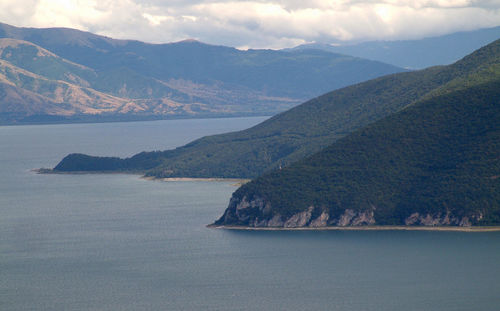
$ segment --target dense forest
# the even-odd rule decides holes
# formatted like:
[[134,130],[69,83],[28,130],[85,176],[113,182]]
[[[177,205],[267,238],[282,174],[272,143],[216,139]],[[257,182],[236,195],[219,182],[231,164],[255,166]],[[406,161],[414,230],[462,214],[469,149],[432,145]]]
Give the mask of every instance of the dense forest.
[[[254,225],[256,219],[270,219],[279,214],[284,220],[315,206],[316,215],[311,216],[310,221],[325,211],[332,222],[348,210],[358,213],[368,211],[373,212],[374,225],[406,225],[413,215],[429,215],[440,224],[465,225],[491,225],[500,223],[500,78],[492,81],[458,90],[419,102],[351,134],[318,153],[280,170],[276,170],[244,185],[233,194],[232,204],[217,224],[236,225]],[[414,224],[424,224],[422,220]]]

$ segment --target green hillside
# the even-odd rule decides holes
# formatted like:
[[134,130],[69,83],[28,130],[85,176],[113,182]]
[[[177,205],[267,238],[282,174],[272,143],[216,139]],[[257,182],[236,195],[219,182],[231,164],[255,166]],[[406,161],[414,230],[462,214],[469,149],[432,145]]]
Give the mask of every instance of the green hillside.
[[229,207],[222,218],[215,223],[221,225],[268,226],[283,226],[294,227],[339,225],[343,226],[362,225],[500,225],[500,79],[496,70],[496,78],[486,83],[478,84],[422,101],[353,133],[318,153],[280,170],[276,170],[242,186],[234,193]]
[[434,67],[424,70],[390,75],[331,92],[277,115],[254,127],[243,131],[201,138],[187,145],[174,150],[152,153],[143,153],[127,159],[115,158],[111,161],[105,158],[91,157],[79,155],[69,155],[54,168],[55,171],[116,171],[140,171],[154,177],[218,177],[253,178],[268,170],[289,164],[314,153],[352,132],[402,109],[424,98],[430,98],[473,84],[479,84],[498,76],[498,67],[500,63],[500,41],[496,41],[466,57],[457,63],[448,66]]

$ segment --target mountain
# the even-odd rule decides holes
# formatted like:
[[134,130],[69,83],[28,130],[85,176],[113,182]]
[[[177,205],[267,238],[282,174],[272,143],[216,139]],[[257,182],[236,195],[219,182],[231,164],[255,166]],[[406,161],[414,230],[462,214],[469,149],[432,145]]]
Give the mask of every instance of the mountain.
[[88,68],[63,59],[48,51],[28,42],[10,39],[0,39],[0,93],[2,97],[0,104],[0,116],[13,118],[17,116],[21,118],[27,115],[39,115],[43,114],[65,116],[78,112],[91,114],[99,110],[107,110],[126,105],[127,101],[89,88],[88,80],[96,76],[95,72]]
[[500,39],[462,61],[460,68],[475,64],[480,70],[451,82],[447,86],[393,114],[356,131],[317,153],[287,167],[270,172],[244,185],[233,194],[228,209],[215,225],[262,227],[307,227],[385,225],[422,225],[427,226],[446,225],[463,226],[500,224]]
[[500,27],[495,27],[463,32],[459,32],[446,35],[415,40],[385,41],[375,41],[363,42],[355,44],[346,44],[334,45],[314,43],[302,45],[295,48],[292,50],[318,49],[370,59],[392,64],[403,68],[414,69],[420,69],[432,66],[450,64],[473,52],[475,50],[499,38],[500,38]]
[[[37,76],[42,81],[50,80],[52,84],[62,81],[73,86],[115,98],[118,103],[112,109],[94,110],[91,114],[84,111],[87,103],[80,103],[82,110],[60,108],[68,113],[62,115],[54,108],[43,109],[43,103],[36,110],[37,114],[49,116],[65,116],[70,119],[93,117],[122,119],[135,118],[194,117],[249,115],[270,115],[288,109],[305,100],[331,90],[376,77],[402,71],[403,69],[379,62],[324,51],[312,50],[291,52],[267,50],[254,50],[242,51],[229,47],[209,45],[192,40],[166,44],[151,44],[129,40],[118,40],[72,29],[60,28],[39,29],[33,28],[19,28],[0,23],[1,59],[8,68],[14,66]],[[15,122],[34,116],[28,98],[37,95],[49,97],[39,102],[47,102],[47,106],[71,104],[64,101],[53,101],[54,93],[50,96],[37,90],[7,79],[11,93],[18,93],[14,102],[3,101],[3,106],[12,110],[4,111],[0,117],[5,120],[15,111],[17,117],[10,121]],[[34,93],[29,96],[22,96],[26,91]],[[122,109],[124,103],[132,108]]]
[[497,76],[496,66],[498,66],[500,55],[498,48],[500,41],[496,41],[451,65],[431,68],[419,71],[394,74],[348,87],[328,93],[277,115],[252,128],[237,132],[205,137],[173,150],[141,153],[126,159],[99,157],[77,154],[68,155],[52,170],[56,172],[87,171],[133,171],[156,177],[217,177],[254,178],[267,171],[280,166],[284,167],[318,151],[339,139],[373,122],[381,119],[423,99],[429,99],[474,84],[481,84]]
[[[97,117],[101,120],[105,119],[116,120],[123,116],[132,114],[138,117],[143,116],[176,114],[181,115],[186,115],[195,111],[199,113],[223,113],[215,107],[208,107],[199,103],[181,104],[173,100],[181,98],[183,94],[167,87],[162,85],[163,92],[174,99],[150,99],[130,98],[130,94],[111,95],[106,89],[108,77],[107,73],[102,73],[90,68],[70,61],[56,55],[30,42],[13,39],[0,39],[0,93],[2,97],[0,104],[0,121],[8,122],[14,120],[19,122],[54,121],[61,121],[67,118],[87,120]],[[148,89],[146,85],[136,82],[134,85]],[[123,76],[127,78],[133,78],[132,74]],[[190,97],[184,94],[185,99]],[[152,93],[158,91],[157,87]],[[226,109],[232,107],[228,105]]]

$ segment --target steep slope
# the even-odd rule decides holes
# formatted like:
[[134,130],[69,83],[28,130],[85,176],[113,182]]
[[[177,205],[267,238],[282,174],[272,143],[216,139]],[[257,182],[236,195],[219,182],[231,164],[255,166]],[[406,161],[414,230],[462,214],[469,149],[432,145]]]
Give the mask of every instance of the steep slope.
[[3,75],[0,74],[0,98],[3,98],[0,102],[0,122],[2,121],[6,122],[13,119],[21,119],[28,115],[38,115],[42,111],[46,114],[49,112],[57,112],[62,115],[65,112],[57,104],[49,99],[37,94],[18,88],[10,82],[5,82]]
[[313,49],[317,49],[356,56],[388,63],[404,68],[419,69],[437,65],[451,64],[466,55],[496,39],[500,38],[500,27],[486,28],[473,31],[459,32],[446,35],[415,40],[387,41],[377,41],[365,42],[349,45],[306,44],[294,48],[294,50]]
[[409,105],[423,98],[431,98],[468,85],[482,83],[498,76],[497,68],[500,62],[500,41],[496,41],[468,56],[453,65],[430,68],[422,71],[396,74],[376,79],[326,94],[278,115],[250,129],[238,132],[206,137],[174,150],[152,153],[142,153],[127,159],[114,158],[111,165],[109,159],[72,154],[66,157],[53,169],[57,171],[87,171],[104,170],[141,171],[150,176],[161,177],[187,176],[192,177],[240,177],[251,178],[278,166],[285,166],[315,152],[354,131],[373,122],[400,110]]
[[[72,62],[58,56],[32,43],[14,39],[0,39],[0,86],[4,95],[0,104],[0,121],[7,123],[12,122],[51,122],[69,120],[80,120],[84,121],[101,120],[126,120],[127,116],[134,117],[162,116],[171,114],[180,115],[188,115],[218,112],[220,113],[237,111],[238,107],[227,105],[227,107],[207,106],[198,102],[181,104],[173,99],[181,101],[185,98],[196,99],[183,93],[176,94],[174,90],[162,84],[163,92],[168,94],[172,99],[161,98],[157,99],[131,99],[127,97],[128,93],[124,92],[123,96],[117,96],[101,91],[106,84],[108,77],[89,68]],[[134,79],[133,84],[137,87],[143,87],[148,91],[147,84],[138,84],[139,79]],[[130,74],[123,77],[133,78]],[[162,83],[154,81],[157,85]]]
[[[60,80],[51,80],[15,66],[6,61],[0,60],[0,82],[3,86],[3,89],[11,95],[2,97],[2,108],[0,112],[5,113],[9,113],[14,111],[24,116],[36,114],[41,114],[67,116],[80,113],[87,114],[98,114],[116,110],[128,103],[126,99],[118,98],[84,87],[76,85]],[[9,105],[17,105],[9,100],[11,96],[16,97],[18,106],[13,110],[9,108]],[[38,104],[32,107],[30,101],[34,100]]]
[[[0,119],[3,123],[20,122],[49,122],[69,120],[116,120],[125,119],[129,116],[159,116],[171,114],[182,115],[210,113],[217,109],[216,107],[209,108],[195,100],[197,98],[176,91],[162,83],[150,78],[137,79],[134,75],[122,74],[121,79],[128,79],[135,88],[141,87],[146,91],[150,91],[154,98],[155,92],[161,92],[171,98],[167,100],[160,96],[156,99],[129,98],[132,92],[124,91],[117,95],[108,94],[106,87],[110,80],[108,75],[76,63],[67,60],[30,42],[14,39],[0,39],[0,86],[5,94],[0,105]],[[195,103],[182,104],[174,100],[187,101],[187,98]],[[161,85],[161,90],[151,88],[151,83]],[[225,109],[232,112],[231,108],[236,108],[229,105]],[[219,113],[223,113],[224,109],[219,109]]]
[[21,28],[0,24],[0,37],[29,41],[75,63],[91,68],[98,73],[98,79],[90,85],[97,90],[116,96],[138,99],[166,99],[180,103],[193,104],[199,103],[226,115],[228,112],[252,114],[273,114],[287,109],[305,100],[331,90],[387,74],[404,71],[400,68],[378,62],[322,51],[302,51],[290,52],[267,50],[253,50],[243,51],[228,47],[210,45],[191,40],[166,44],[149,44],[137,41],[125,40],[117,40],[72,29],[58,28],[43,29]]
[[460,226],[500,224],[500,79],[497,75],[492,81],[455,91],[416,103],[401,111],[355,132],[316,154],[280,170],[273,171],[239,188],[233,195],[229,207],[216,224],[221,225],[291,227],[304,227],[376,225],[456,225]]
[[97,77],[96,72],[89,68],[69,61],[58,56],[49,51],[29,42],[15,39],[4,38],[0,40],[0,59],[4,60],[15,66],[38,75],[54,80],[60,80],[77,85],[85,87],[90,87],[90,82]]

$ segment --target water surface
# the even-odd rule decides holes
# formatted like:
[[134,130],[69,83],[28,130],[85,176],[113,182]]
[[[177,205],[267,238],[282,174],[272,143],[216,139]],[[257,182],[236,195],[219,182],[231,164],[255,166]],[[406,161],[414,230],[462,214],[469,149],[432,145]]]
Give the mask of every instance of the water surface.
[[82,152],[97,155],[129,156],[143,150],[161,150],[178,146],[200,136],[245,128],[260,122],[264,118],[241,118],[94,124],[17,126],[0,127],[0,310],[349,310],[497,310],[500,303],[500,233],[374,231],[280,232],[253,232],[209,229],[204,226],[221,215],[235,187],[229,182],[167,182],[147,181],[133,175],[39,175],[29,172],[32,168],[53,166],[68,152]]

